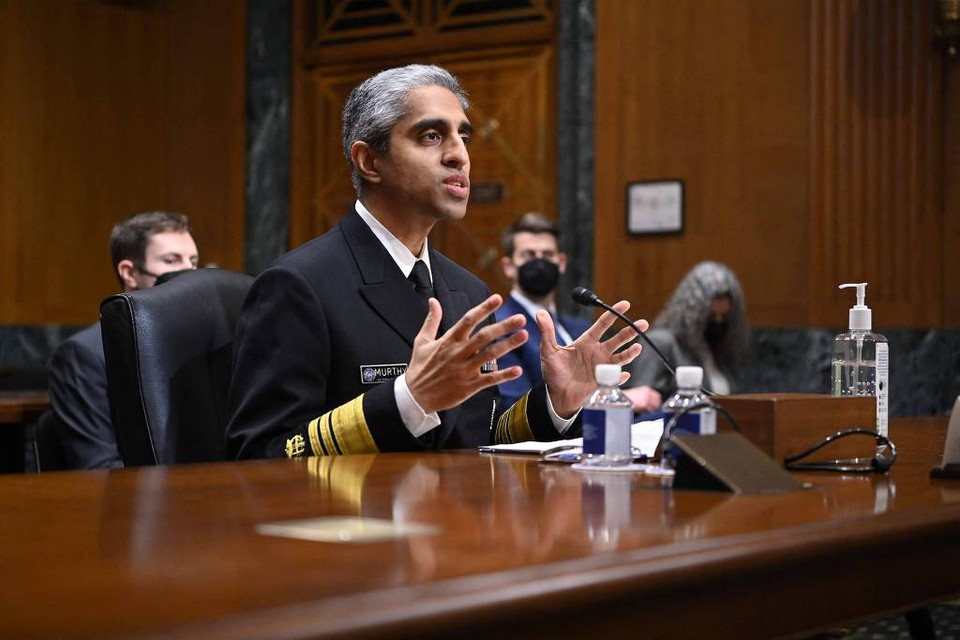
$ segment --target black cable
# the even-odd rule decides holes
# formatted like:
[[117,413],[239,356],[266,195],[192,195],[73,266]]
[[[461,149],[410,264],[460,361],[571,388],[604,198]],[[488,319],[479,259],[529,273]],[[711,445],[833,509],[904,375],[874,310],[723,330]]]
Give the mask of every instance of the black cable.
[[735,432],[740,432],[739,426],[730,413],[725,408],[709,399],[705,399],[689,405],[677,412],[672,414],[670,420],[665,424],[664,431],[664,438],[669,437],[679,421],[681,417],[694,410],[706,408],[712,408],[725,417],[732,427]]
[[[886,473],[893,465],[897,458],[897,452],[896,445],[887,437],[873,430],[860,428],[852,428],[838,432],[826,437],[808,449],[798,454],[784,457],[784,468],[793,471],[827,471],[851,473]],[[850,458],[825,461],[803,462],[798,462],[836,440],[853,435],[866,435],[874,437],[877,444],[882,445],[889,450],[890,455],[886,458],[879,453],[870,458]],[[869,459],[869,467],[865,465]]]
[[[653,349],[664,366],[673,377],[676,378],[676,372],[673,366],[659,349],[646,335],[643,331],[639,330],[629,318],[602,300],[592,291],[583,287],[576,287],[571,291],[571,296],[574,301],[583,306],[598,306],[612,313],[627,324],[638,336],[646,345]],[[698,389],[706,395],[711,396],[717,395],[714,392],[706,388],[701,385]]]

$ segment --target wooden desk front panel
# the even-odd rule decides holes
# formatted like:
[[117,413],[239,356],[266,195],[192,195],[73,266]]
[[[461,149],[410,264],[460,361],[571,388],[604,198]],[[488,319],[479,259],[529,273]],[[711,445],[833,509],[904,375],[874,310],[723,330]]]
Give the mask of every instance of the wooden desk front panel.
[[[943,420],[918,420],[895,425],[892,435],[901,446],[901,458],[888,478],[809,475],[814,488],[782,497],[748,497],[663,490],[653,480],[632,476],[584,474],[519,457],[485,457],[472,452],[359,456],[328,460],[247,462],[0,478],[0,605],[0,637],[85,637],[174,635],[178,637],[453,637],[532,635],[577,636],[604,629],[692,635],[766,637],[819,628],[960,593],[960,484],[927,479],[943,443]],[[438,526],[442,533],[369,544],[333,544],[257,535],[256,524],[322,516],[363,516]],[[618,617],[606,624],[607,610]]]

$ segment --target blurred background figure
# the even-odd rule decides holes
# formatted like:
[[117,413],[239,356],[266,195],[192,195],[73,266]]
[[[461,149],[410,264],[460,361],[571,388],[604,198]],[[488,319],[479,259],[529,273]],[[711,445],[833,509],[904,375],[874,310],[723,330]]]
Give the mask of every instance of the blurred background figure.
[[[111,423],[107,389],[107,382],[100,323],[98,321],[63,341],[54,351],[50,365],[50,399],[56,419],[54,433],[69,469],[115,468],[123,466]],[[162,211],[137,213],[114,226],[110,239],[110,250],[114,271],[124,293],[153,287],[161,275],[197,268],[198,251],[186,216]]]
[[[556,307],[556,292],[560,277],[566,270],[567,256],[560,248],[559,230],[553,220],[538,212],[527,212],[516,220],[503,234],[501,244],[502,252],[501,265],[504,275],[513,283],[510,295],[495,313],[496,319],[500,321],[514,314],[524,314],[527,320],[528,342],[499,358],[498,365],[500,369],[517,365],[522,367],[523,375],[500,386],[501,408],[508,408],[533,386],[542,380],[540,359],[541,335],[535,316],[538,309],[543,308],[553,316],[558,342],[561,346],[570,344],[589,328],[590,322],[578,317],[559,314]],[[628,393],[636,411],[641,413],[658,409],[661,403],[660,395],[648,387],[636,387]]]
[[[744,297],[739,283],[733,272],[722,263],[705,261],[698,264],[684,276],[647,334],[674,366],[701,366],[704,371],[703,386],[717,394],[728,394],[737,392],[737,367],[747,347],[749,333],[746,319]],[[676,391],[675,381],[651,349],[646,349],[628,368],[632,375],[625,386],[629,387],[652,386],[664,399]]]
[[540,358],[541,334],[535,316],[538,309],[545,308],[553,318],[559,344],[568,345],[581,335],[590,325],[588,321],[573,316],[561,315],[556,310],[556,290],[560,277],[566,269],[566,256],[559,248],[559,229],[551,219],[540,213],[529,211],[516,220],[503,234],[501,244],[503,255],[500,260],[503,273],[513,284],[510,294],[495,314],[498,322],[515,314],[524,314],[529,341],[498,359],[499,369],[517,365],[522,367],[523,375],[500,386],[501,408],[508,408],[542,379]]

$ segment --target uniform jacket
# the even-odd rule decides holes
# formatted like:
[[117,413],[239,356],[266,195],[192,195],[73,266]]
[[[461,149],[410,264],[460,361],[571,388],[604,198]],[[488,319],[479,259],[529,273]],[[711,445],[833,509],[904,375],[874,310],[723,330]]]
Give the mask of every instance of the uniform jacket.
[[[441,426],[416,439],[403,425],[395,400],[392,380],[409,364],[413,342],[425,319],[427,306],[359,215],[351,210],[333,230],[286,254],[260,275],[252,286],[236,329],[234,370],[230,393],[231,418],[226,432],[228,456],[236,458],[347,454],[380,451],[410,451],[472,447],[484,444],[532,439],[549,440],[560,438],[549,419],[543,385],[533,390],[493,424],[498,396],[495,386],[481,391],[458,406],[440,413]],[[487,287],[473,275],[431,248],[430,258],[435,295],[443,309],[441,333],[454,324],[464,313],[490,295]]]
[[[500,385],[500,393],[504,407],[509,407],[532,388],[542,382],[542,372],[540,360],[541,334],[538,323],[514,297],[510,295],[495,313],[497,322],[512,315],[523,314],[527,320],[526,329],[529,335],[528,341],[498,359],[498,367],[502,369],[512,366],[521,366],[524,372],[520,377]],[[558,320],[570,335],[575,340],[589,328],[590,323],[580,318],[558,314]]]

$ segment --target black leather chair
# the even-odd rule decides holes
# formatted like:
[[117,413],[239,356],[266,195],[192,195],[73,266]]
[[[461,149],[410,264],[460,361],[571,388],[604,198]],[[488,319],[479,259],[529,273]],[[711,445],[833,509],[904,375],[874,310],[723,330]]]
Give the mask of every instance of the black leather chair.
[[60,429],[58,419],[52,411],[48,410],[41,415],[36,424],[32,446],[37,472],[43,472],[65,470],[69,468],[57,435]]
[[233,336],[242,305],[253,278],[244,274],[218,269],[200,269],[184,273],[150,289],[113,295],[101,303],[101,320],[112,422],[121,456],[127,466],[159,465],[186,462],[225,460],[224,433],[228,417],[227,397],[232,361]]

